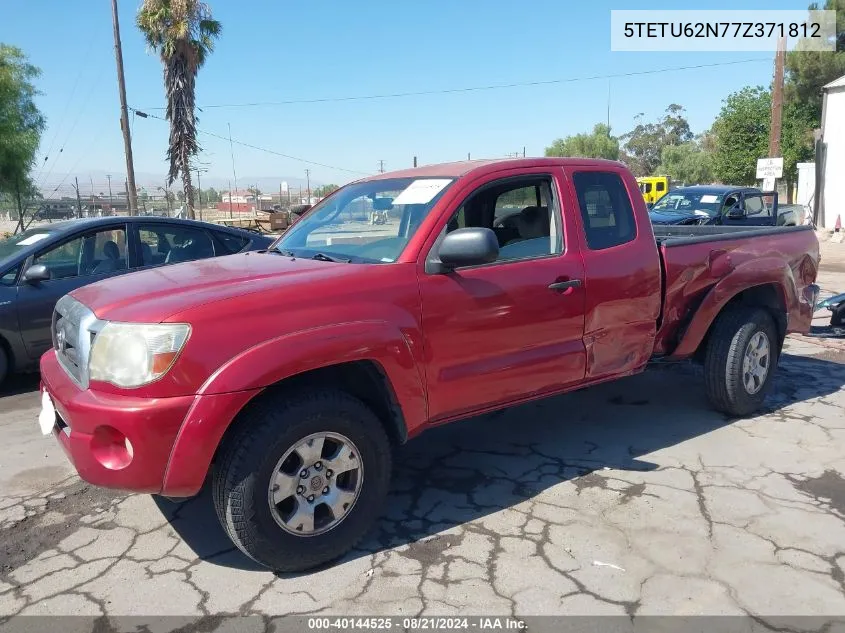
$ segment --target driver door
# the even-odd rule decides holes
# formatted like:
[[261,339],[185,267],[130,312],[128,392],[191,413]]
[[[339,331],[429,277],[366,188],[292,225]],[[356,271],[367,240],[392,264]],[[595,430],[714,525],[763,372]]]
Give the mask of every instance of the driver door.
[[125,225],[121,224],[76,235],[31,257],[23,269],[36,264],[44,264],[52,274],[48,281],[29,283],[20,277],[16,303],[23,342],[30,359],[36,360],[52,346],[51,324],[54,307],[59,298],[77,288],[125,272],[127,268],[127,233]]

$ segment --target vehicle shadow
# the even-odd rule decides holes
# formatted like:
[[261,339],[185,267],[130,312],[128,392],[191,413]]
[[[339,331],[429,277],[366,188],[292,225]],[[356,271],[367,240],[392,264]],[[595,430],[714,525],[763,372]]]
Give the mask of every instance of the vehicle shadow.
[[40,381],[40,374],[36,373],[13,374],[7,377],[0,385],[0,398],[8,396],[15,396],[29,393],[38,392]]
[[[711,409],[705,399],[701,370],[688,364],[658,366],[645,373],[591,388],[432,429],[397,451],[392,487],[383,516],[367,540],[331,566],[390,548],[408,546],[405,556],[433,559],[449,544],[436,536],[449,528],[481,519],[517,505],[568,481],[576,487],[554,492],[561,495],[579,494],[585,488],[607,486],[597,470],[649,471],[662,467],[657,451],[709,433],[736,421]],[[200,558],[224,566],[246,569],[262,569],[234,548],[217,521],[208,486],[200,495],[180,505],[157,497],[156,503],[176,531]],[[764,413],[773,413],[793,403],[834,393],[845,383],[845,365],[813,357],[784,355]]]

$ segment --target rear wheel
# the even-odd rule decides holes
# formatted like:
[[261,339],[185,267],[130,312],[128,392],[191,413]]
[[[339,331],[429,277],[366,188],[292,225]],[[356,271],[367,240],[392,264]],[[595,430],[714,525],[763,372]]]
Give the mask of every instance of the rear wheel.
[[391,466],[391,446],[381,423],[373,412],[360,401],[343,392],[328,389],[296,395],[282,394],[256,403],[244,412],[238,429],[223,445],[212,479],[214,503],[221,523],[236,546],[253,559],[276,571],[301,571],[335,559],[348,551],[364,536],[377,516],[388,491]]
[[780,351],[780,342],[776,325],[768,312],[761,308],[736,307],[720,314],[715,323],[707,345],[705,357],[705,382],[708,398],[716,409],[728,414],[738,416],[747,415],[758,409],[762,404],[770,387]]

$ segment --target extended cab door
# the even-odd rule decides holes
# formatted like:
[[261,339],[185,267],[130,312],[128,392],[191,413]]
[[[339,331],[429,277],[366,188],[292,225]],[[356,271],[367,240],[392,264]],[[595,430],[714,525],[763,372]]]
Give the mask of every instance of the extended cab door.
[[583,251],[584,273],[587,281],[585,315],[586,378],[592,380],[635,372],[644,366],[652,354],[662,299],[660,259],[646,207],[640,199],[634,178],[624,167],[576,165],[566,167],[567,182],[577,203],[585,245]]
[[420,282],[430,420],[438,421],[538,394],[552,392],[583,379],[585,370],[584,330],[585,276],[571,208],[561,214],[560,169],[527,174],[524,170],[486,175],[471,183],[452,211],[446,215],[422,256],[436,261],[438,245],[447,232],[464,227],[485,227],[494,230],[500,245],[499,259],[489,264],[460,268],[445,274],[426,273],[421,261]]

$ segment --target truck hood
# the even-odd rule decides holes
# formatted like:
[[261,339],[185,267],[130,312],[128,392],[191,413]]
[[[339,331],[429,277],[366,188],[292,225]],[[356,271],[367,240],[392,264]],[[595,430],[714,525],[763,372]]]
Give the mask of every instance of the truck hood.
[[308,285],[329,275],[338,278],[359,274],[370,264],[349,264],[288,257],[271,252],[251,252],[155,268],[110,278],[72,291],[72,296],[93,310],[99,319],[132,322],[159,322],[188,309],[246,294],[261,292],[281,285]]

